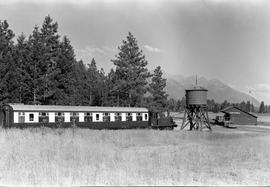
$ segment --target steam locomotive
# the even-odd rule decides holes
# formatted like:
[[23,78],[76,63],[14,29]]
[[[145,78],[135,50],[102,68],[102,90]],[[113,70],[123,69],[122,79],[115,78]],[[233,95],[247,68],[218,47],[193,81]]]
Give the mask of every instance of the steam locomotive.
[[172,129],[177,126],[170,115],[163,112],[158,112],[150,111],[146,108],[132,107],[111,107],[89,106],[70,106],[48,105],[35,105],[13,104],[5,104],[0,107],[0,126],[5,128],[14,127],[20,128],[35,127],[42,127],[63,128],[74,127],[94,129],[124,129],[141,128],[164,129]]

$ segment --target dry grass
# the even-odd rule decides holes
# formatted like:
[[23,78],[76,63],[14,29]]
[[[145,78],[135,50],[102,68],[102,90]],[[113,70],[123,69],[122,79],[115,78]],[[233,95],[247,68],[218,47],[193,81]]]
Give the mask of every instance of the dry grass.
[[0,185],[31,186],[60,186],[83,185],[270,185],[270,135],[266,133],[231,133],[228,129],[224,133],[219,129],[211,133],[207,132],[142,130],[127,130],[111,131],[107,130],[65,129],[27,129],[23,130],[15,129],[0,130]]

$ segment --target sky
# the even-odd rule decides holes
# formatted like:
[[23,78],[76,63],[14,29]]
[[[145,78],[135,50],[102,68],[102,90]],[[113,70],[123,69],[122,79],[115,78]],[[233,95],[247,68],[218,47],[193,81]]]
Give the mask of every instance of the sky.
[[87,65],[94,56],[98,67],[103,69],[107,72],[114,66],[111,61],[118,52],[118,48],[129,32],[135,36],[148,62],[148,68],[152,70],[159,65],[167,74],[189,76],[196,74],[209,79],[219,79],[233,88],[251,95],[269,105],[270,102],[270,1],[266,0],[140,0],[47,0],[40,1],[34,0],[0,0],[0,20],[7,20],[11,28],[17,36],[22,33],[28,36],[32,32],[35,25],[41,26],[45,17],[49,15],[58,23],[60,36],[66,36],[70,39],[78,60],[82,59]]

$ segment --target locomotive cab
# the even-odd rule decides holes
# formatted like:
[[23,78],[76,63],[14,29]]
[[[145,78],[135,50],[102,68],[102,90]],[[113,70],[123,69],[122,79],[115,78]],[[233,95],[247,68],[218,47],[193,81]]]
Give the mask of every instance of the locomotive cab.
[[174,127],[178,127],[177,126],[173,120],[169,113],[169,111],[159,111],[151,110],[149,113],[150,119],[149,117],[149,121],[151,128],[155,129],[159,129],[161,130],[166,129],[173,130]]

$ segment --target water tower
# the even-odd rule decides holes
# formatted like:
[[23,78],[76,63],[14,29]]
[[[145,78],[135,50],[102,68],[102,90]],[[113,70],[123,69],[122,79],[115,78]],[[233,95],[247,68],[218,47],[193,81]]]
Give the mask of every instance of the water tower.
[[190,127],[190,130],[202,130],[204,126],[205,127],[206,127],[210,130],[211,130],[211,126],[209,122],[209,119],[207,109],[207,92],[208,90],[202,87],[197,85],[197,78],[196,81],[196,85],[189,89],[185,90],[186,102],[185,111],[183,120],[181,128],[181,130],[185,128],[189,123]]

